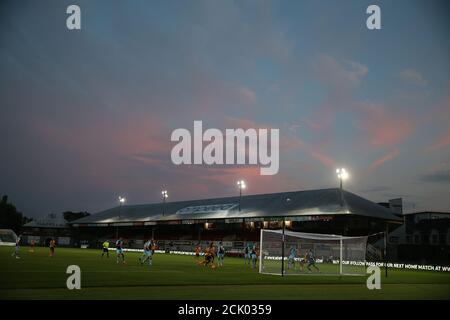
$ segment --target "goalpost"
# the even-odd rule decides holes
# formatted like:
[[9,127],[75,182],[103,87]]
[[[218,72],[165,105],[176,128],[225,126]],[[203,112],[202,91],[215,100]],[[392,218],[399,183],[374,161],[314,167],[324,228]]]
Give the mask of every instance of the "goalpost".
[[336,235],[295,232],[284,230],[275,230],[261,229],[260,242],[260,251],[259,272],[263,274],[288,275],[314,274],[329,275],[365,275],[366,253],[368,236],[351,237]]
[[9,229],[0,229],[0,246],[15,246],[16,242],[17,236],[13,230]]

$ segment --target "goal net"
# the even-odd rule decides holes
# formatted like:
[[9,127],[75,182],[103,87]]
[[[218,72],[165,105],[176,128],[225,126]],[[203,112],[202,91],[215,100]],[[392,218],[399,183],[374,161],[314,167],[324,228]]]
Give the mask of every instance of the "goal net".
[[365,267],[366,257],[367,236],[355,237],[349,237],[337,235],[306,233],[278,230],[271,230],[261,229],[260,246],[260,260],[259,273],[282,275],[321,274],[326,275],[364,275],[366,271]]
[[17,236],[12,229],[0,229],[0,246],[14,246],[16,242]]

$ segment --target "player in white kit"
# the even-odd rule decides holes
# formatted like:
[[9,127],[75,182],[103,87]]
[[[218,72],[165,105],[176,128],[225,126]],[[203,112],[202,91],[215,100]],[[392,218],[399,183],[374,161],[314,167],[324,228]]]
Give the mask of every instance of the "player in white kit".
[[21,236],[19,235],[16,240],[15,249],[11,256],[15,257],[16,259],[20,259],[19,253],[20,249],[20,246]]
[[152,264],[153,249],[152,251],[153,244],[151,240],[148,240],[144,245],[144,251],[143,256],[140,257],[139,260],[141,264],[142,265],[147,262],[148,262],[149,266],[153,265]]

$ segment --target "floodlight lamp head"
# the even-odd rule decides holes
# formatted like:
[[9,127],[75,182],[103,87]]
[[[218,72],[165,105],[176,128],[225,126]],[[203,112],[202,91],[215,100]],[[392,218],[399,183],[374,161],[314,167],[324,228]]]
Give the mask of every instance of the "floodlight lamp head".
[[339,179],[344,180],[348,179],[349,175],[345,168],[340,168],[336,170],[337,175]]

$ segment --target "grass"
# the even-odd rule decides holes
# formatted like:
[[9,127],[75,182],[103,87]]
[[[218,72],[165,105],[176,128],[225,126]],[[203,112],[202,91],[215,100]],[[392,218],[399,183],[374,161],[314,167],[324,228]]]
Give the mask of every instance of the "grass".
[[[366,286],[367,277],[307,275],[282,277],[274,275],[261,275],[255,270],[244,264],[243,259],[233,258],[225,258],[225,267],[214,269],[198,266],[193,256],[155,254],[152,268],[138,264],[139,253],[126,253],[127,265],[116,264],[115,253],[110,252],[110,258],[100,258],[101,250],[62,248],[57,248],[55,258],[48,257],[48,248],[37,248],[35,253],[30,253],[26,247],[21,248],[21,260],[11,257],[13,247],[0,247],[0,299],[196,299],[446,299],[450,299],[450,273],[441,273],[428,271],[390,270],[387,278],[382,274],[382,290],[368,290]],[[81,267],[81,290],[67,290],[66,285],[67,276],[66,268],[73,264]]]

